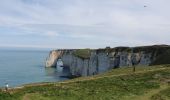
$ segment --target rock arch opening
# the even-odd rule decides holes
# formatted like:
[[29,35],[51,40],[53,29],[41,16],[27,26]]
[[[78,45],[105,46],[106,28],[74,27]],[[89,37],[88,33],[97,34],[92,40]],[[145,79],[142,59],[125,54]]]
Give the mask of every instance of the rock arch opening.
[[60,77],[69,77],[70,75],[70,67],[69,66],[65,66],[64,61],[63,62],[62,58],[58,58],[57,60],[56,69],[59,74],[60,72]]
[[59,58],[58,60],[57,58],[56,70],[59,72],[63,72],[63,62],[61,58]]

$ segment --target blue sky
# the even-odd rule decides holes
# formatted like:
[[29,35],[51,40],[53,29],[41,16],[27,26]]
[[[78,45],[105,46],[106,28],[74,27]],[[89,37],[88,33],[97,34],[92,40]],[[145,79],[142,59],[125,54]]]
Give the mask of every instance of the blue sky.
[[170,15],[169,11],[170,7],[170,0],[0,0],[0,47],[18,47],[53,48],[99,48],[109,46],[113,47],[118,46],[137,46],[142,45],[165,44],[170,44]]

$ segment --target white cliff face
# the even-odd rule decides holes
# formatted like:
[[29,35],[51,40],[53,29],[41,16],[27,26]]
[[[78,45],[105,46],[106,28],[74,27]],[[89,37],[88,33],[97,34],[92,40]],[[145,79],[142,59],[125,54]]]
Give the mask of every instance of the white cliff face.
[[149,54],[142,53],[140,56],[140,60],[139,65],[149,65],[152,61],[151,57],[151,53]]
[[62,53],[62,51],[58,51],[54,50],[50,52],[49,56],[46,61],[46,67],[56,67],[57,61],[57,60],[60,56]]
[[97,68],[98,66],[98,71],[99,73],[104,72],[108,70],[110,66],[110,58],[108,57],[108,53],[99,53],[97,58],[98,60],[98,64]]
[[83,59],[76,56],[72,53],[76,50],[54,50],[56,51],[51,51],[49,56],[46,62],[46,67],[55,67],[56,65],[56,63],[59,58],[62,60],[63,64],[63,66],[69,69],[69,71],[70,75],[77,76],[85,76],[94,75],[100,73],[105,72],[111,69],[121,67],[135,65],[148,65],[152,63],[153,59],[155,59],[155,55],[154,55],[151,53],[146,52],[142,51],[136,52],[134,53],[126,51],[115,51],[107,52],[103,51],[99,52],[96,50],[91,50],[91,53],[89,58],[87,59]]
[[89,74],[89,70],[88,72],[89,68],[90,60],[88,59],[82,59],[75,56],[71,54],[63,54],[63,56],[61,58],[63,62],[64,66],[70,67],[69,68],[71,75],[76,76],[87,76]]

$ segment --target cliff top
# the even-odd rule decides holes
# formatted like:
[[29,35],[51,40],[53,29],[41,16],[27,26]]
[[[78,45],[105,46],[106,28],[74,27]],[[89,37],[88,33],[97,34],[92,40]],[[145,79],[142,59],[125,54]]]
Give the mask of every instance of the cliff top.
[[81,50],[89,50],[96,51],[94,50],[103,51],[111,50],[114,51],[128,51],[132,49],[137,50],[135,51],[142,50],[148,50],[157,49],[161,48],[159,49],[164,48],[170,48],[170,45],[151,45],[149,46],[140,46],[132,47],[124,46],[112,47],[114,48],[109,47],[96,49],[84,48],[86,49],[57,49],[57,51],[64,51],[62,50],[66,51],[70,51]]
[[[103,53],[119,52],[127,52],[131,53],[131,52],[135,53],[142,52],[147,53],[158,54],[162,54],[166,52],[168,50],[170,50],[170,46],[168,45],[153,45],[149,46],[145,46],[131,47],[123,47],[123,46],[112,48],[109,47],[96,49],[88,49],[90,48],[82,49],[59,49],[55,51],[64,51],[64,53],[69,53],[71,52],[76,56],[83,59],[88,59],[90,57],[91,53],[91,52],[96,51],[96,53],[101,53],[105,52]],[[157,56],[156,54],[155,56]]]
[[91,54],[91,50],[89,49],[78,49],[74,51],[73,54],[78,57],[84,59],[88,59],[89,58]]

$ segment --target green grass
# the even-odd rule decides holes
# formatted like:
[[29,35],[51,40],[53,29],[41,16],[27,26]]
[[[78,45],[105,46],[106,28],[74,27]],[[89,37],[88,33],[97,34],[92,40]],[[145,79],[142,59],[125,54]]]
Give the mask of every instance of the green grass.
[[161,91],[160,92],[156,94],[151,97],[151,100],[170,100],[170,87],[166,89]]
[[91,51],[90,49],[77,49],[76,52],[75,50],[73,54],[78,57],[84,59],[88,59],[90,57]]
[[[169,91],[169,86],[167,86],[167,90],[163,91],[159,91],[157,90],[161,90],[162,84],[166,84],[165,82],[170,79],[170,65],[164,65],[160,66],[142,67],[137,67],[135,73],[132,73],[132,67],[116,69],[109,71],[109,72],[94,76],[88,77],[83,77],[70,80],[58,83],[47,83],[26,85],[24,88],[11,90],[10,93],[11,94],[0,91],[0,100],[140,100],[139,97],[141,98],[142,97],[150,91],[157,91],[161,96],[163,93],[165,97],[168,98],[170,92]],[[155,100],[152,98],[158,98],[154,96],[157,92],[155,94],[151,94],[148,96],[151,100]],[[170,99],[165,99],[165,100],[169,100]]]

